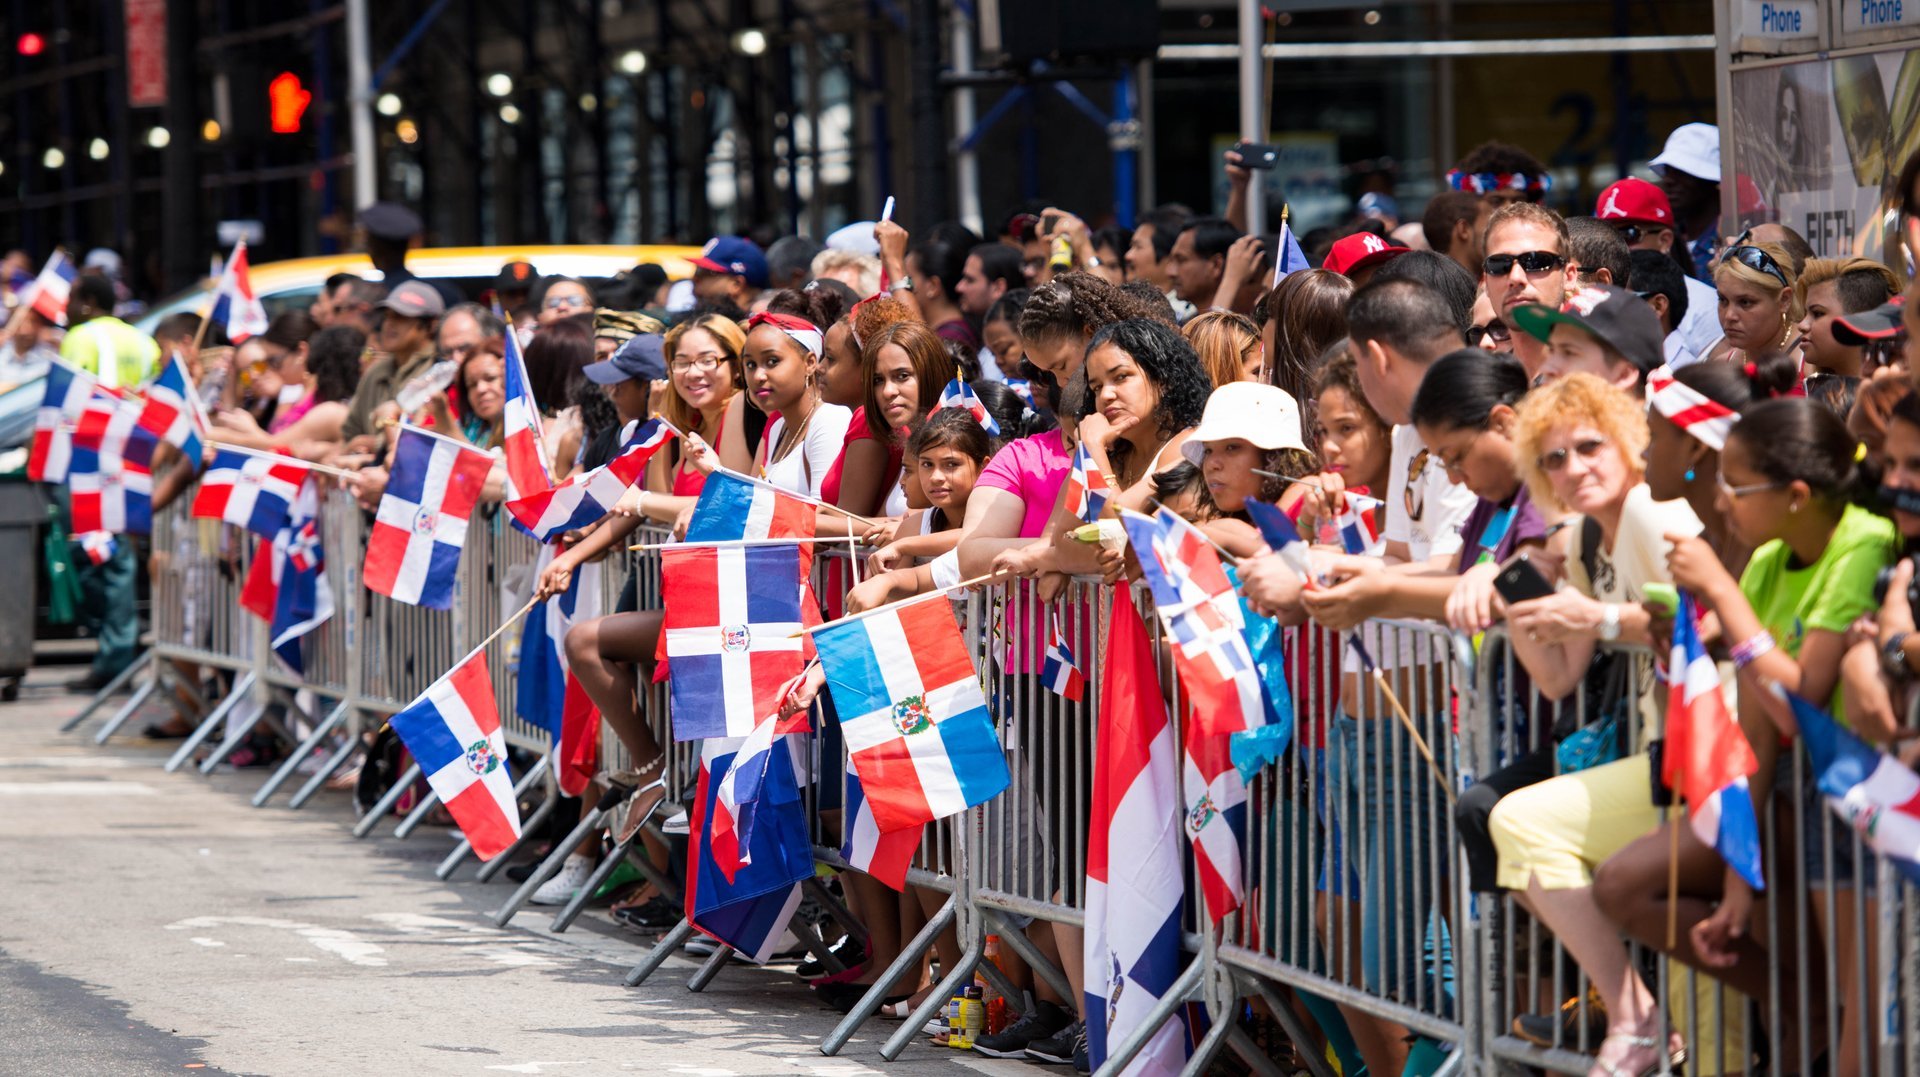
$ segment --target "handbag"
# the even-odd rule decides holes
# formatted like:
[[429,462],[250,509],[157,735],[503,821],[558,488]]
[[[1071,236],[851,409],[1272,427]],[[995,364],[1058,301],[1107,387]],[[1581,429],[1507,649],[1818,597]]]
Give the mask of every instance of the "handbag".
[[[1556,759],[1560,773],[1573,773],[1617,761],[1626,755],[1626,716],[1635,699],[1634,657],[1630,655],[1597,650],[1584,683],[1589,721],[1578,727],[1564,732],[1557,730]],[[1589,518],[1583,522],[1581,560],[1590,580],[1594,575],[1600,536],[1597,521]]]

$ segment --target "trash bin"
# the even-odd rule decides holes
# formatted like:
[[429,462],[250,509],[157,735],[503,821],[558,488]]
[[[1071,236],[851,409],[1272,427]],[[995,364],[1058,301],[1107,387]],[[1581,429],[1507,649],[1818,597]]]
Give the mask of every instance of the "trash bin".
[[20,682],[32,665],[37,611],[36,571],[41,559],[37,532],[47,518],[47,506],[39,486],[24,481],[0,479],[0,592],[8,599],[0,604],[0,700],[11,701],[18,697]]

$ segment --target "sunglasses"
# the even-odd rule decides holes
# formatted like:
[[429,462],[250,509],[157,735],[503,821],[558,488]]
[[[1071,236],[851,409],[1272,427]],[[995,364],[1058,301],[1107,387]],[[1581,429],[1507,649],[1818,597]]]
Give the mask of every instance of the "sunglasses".
[[569,294],[564,294],[546,298],[542,306],[549,310],[565,308],[583,308],[590,305],[590,300],[584,296]]
[[1724,257],[1738,262],[1756,271],[1772,276],[1784,287],[1790,286],[1787,275],[1769,254],[1757,247],[1743,244],[1734,246],[1728,249]]
[[1602,437],[1590,437],[1576,440],[1570,448],[1558,448],[1542,453],[1537,462],[1540,469],[1547,473],[1556,473],[1564,469],[1575,455],[1584,460],[1590,460],[1597,456],[1609,443],[1607,439]]
[[1550,252],[1540,251],[1531,251],[1518,254],[1499,254],[1486,256],[1482,267],[1488,278],[1508,277],[1516,261],[1529,277],[1535,277],[1563,268],[1567,261],[1564,256]]
[[1735,500],[1754,493],[1782,489],[1791,484],[1784,482],[1768,482],[1734,486],[1728,484],[1723,474],[1717,474],[1716,481],[1718,491],[1730,500]]
[[1468,338],[1470,342],[1477,343],[1484,337],[1490,338],[1497,343],[1505,343],[1511,339],[1511,330],[1504,322],[1497,319],[1483,325],[1473,325],[1469,327]]
[[1636,224],[1629,223],[1615,226],[1615,229],[1625,242],[1629,244],[1636,243],[1648,233]]

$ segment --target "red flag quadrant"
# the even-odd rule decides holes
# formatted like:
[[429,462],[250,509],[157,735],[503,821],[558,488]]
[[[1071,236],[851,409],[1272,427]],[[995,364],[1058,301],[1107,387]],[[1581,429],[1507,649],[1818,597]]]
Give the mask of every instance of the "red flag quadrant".
[[81,429],[75,433],[67,476],[72,530],[79,532],[102,530],[118,533],[148,533],[151,529],[152,459],[157,439],[137,426],[138,409],[126,401],[97,398],[83,411]]
[[712,822],[719,787],[741,746],[740,738],[714,738],[703,744],[696,796],[689,813],[690,833],[696,840],[688,858],[686,892],[690,924],[732,947],[755,963],[765,963],[775,952],[800,901],[800,882],[813,874],[812,850],[789,754],[777,740],[761,783],[757,819],[751,835],[751,848],[731,879],[719,869],[712,847]]
[[881,831],[852,760],[848,759],[844,775],[843,817],[847,820],[841,853],[843,859],[854,869],[862,871],[898,891],[904,891],[908,869],[922,841],[924,826],[913,826],[890,832]]
[[65,481],[69,470],[75,439],[75,428],[91,402],[106,391],[98,389],[97,378],[55,360],[50,363],[41,405],[36,414],[30,449],[27,477],[30,481],[56,483]]
[[368,541],[364,577],[370,590],[402,602],[434,609],[450,609],[469,518],[493,465],[492,456],[410,426],[403,428],[395,448],[389,478]]
[[506,503],[510,514],[540,541],[549,542],[568,531],[587,526],[605,516],[632,484],[641,477],[652,455],[669,440],[673,429],[662,420],[649,420],[627,439],[620,454],[603,466],[570,477],[556,487],[527,494]]
[[431,786],[483,861],[500,854],[520,836],[520,820],[506,758],[506,750],[485,653],[484,648],[471,653],[390,722],[418,763]]
[[1758,760],[1738,722],[1725,705],[1716,668],[1701,641],[1697,627],[1698,610],[1693,596],[1682,591],[1675,619],[1668,669],[1670,694],[1663,759],[1663,779],[1687,805],[1687,821],[1700,841],[1715,849],[1755,890],[1763,887],[1759,826],[1747,779],[1758,770]]
[[190,509],[193,517],[218,519],[244,528],[263,537],[272,538],[286,523],[293,503],[311,471],[304,463],[290,457],[273,457],[220,449],[202,478]]

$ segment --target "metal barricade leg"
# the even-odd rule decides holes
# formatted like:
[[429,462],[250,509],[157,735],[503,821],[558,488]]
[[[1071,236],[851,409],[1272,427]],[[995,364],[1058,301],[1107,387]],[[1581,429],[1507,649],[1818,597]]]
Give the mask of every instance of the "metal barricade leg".
[[430,789],[421,800],[395,828],[393,835],[397,839],[405,839],[423,823],[432,809],[440,804],[439,796]]
[[[1257,976],[1249,976],[1244,978],[1255,994],[1259,995],[1290,1040],[1297,1045],[1310,1045],[1313,1041],[1291,1008],[1271,988],[1263,979]],[[1337,1077],[1323,1055],[1303,1046],[1298,1055],[1305,1063],[1312,1077]]]
[[[1074,994],[1062,970],[1055,966],[1019,928],[1006,921],[999,909],[983,908],[980,912],[999,927],[998,935],[1002,943],[1010,948],[1063,999],[1073,999]],[[991,975],[999,975],[998,968],[989,964],[982,967],[994,969]],[[1010,1002],[1018,998],[1018,992],[1007,994]]]
[[358,734],[350,733],[348,737],[320,768],[295,794],[289,801],[288,808],[299,810],[346,762],[353,754],[363,749],[364,745]]
[[975,969],[984,958],[985,944],[984,931],[973,931],[967,942],[967,948],[953,969],[947,972],[935,989],[883,1045],[880,1054],[888,1061],[895,1061],[922,1029],[960,988],[970,981]]
[[421,768],[417,762],[410,765],[373,807],[357,822],[352,831],[354,838],[364,838],[376,827],[380,819],[386,816],[407,790],[422,774]]
[[702,992],[712,981],[731,958],[735,951],[732,947],[719,943],[716,949],[688,981],[687,987],[690,992]]
[[248,699],[245,703],[254,708],[250,719],[245,720],[244,726],[236,730],[229,721],[229,727],[221,741],[198,766],[200,774],[209,775],[232,752],[242,744],[247,736],[263,722],[269,721],[269,713],[272,708],[272,702],[258,702]]
[[[528,819],[522,821],[521,836],[490,861],[483,865],[479,876],[480,882],[492,878],[488,868],[497,865],[503,866],[513,854],[532,838],[552,810],[556,798],[550,796],[545,798]],[[436,869],[436,877],[442,880],[449,878],[472,850],[471,842],[463,837]],[[539,762],[529,768],[513,789],[516,802],[541,778],[550,758],[543,755]]]
[[536,889],[551,877],[586,836],[601,825],[613,807],[633,792],[630,788],[615,786],[602,796],[593,808],[561,842],[557,843],[549,855],[493,915],[493,921],[497,927],[504,927],[526,903]]
[[255,674],[250,671],[241,675],[227,695],[171,756],[164,766],[165,773],[176,772],[207,739],[220,724],[224,722],[230,711],[248,696],[255,681]]
[[637,831],[626,841],[615,844],[611,850],[600,862],[579,889],[559,911],[550,925],[550,930],[560,934],[568,929],[598,889],[626,858],[630,848],[639,835]]
[[654,945],[645,958],[623,978],[624,986],[638,986],[651,976],[667,959],[680,950],[691,937],[695,930],[689,921],[683,919],[670,932]]
[[1206,970],[1203,961],[1196,957],[1157,1002],[1154,1007],[1118,1045],[1110,1050],[1106,1061],[1096,1072],[1095,1077],[1114,1077],[1123,1072],[1132,1059],[1148,1044],[1161,1028],[1189,999],[1201,984]]
[[314,753],[329,734],[343,722],[350,712],[350,704],[343,697],[316,728],[309,737],[299,745],[253,796],[250,804],[257,808],[268,802],[281,785],[293,775],[300,764]]
[[919,962],[927,950],[932,947],[940,932],[955,921],[955,896],[950,896],[938,911],[903,949],[901,953],[883,972],[878,980],[839,1024],[820,1042],[819,1049],[822,1054],[830,1056],[837,1054],[865,1022],[877,1012],[892,984]]
[[153,649],[149,648],[106,684],[71,718],[61,727],[60,732],[69,732],[78,727],[109,699],[115,695],[143,669],[158,660]]
[[102,745],[138,712],[141,707],[161,686],[161,675],[156,664],[154,676],[142,682],[129,698],[100,729],[94,737],[94,744]]
[[[1198,1077],[1209,1072],[1213,1060],[1225,1044],[1228,1033],[1237,1029],[1233,1021],[1215,1021],[1205,1037],[1200,1042],[1181,1070],[1181,1077]],[[1106,1072],[1106,1066],[1100,1072]]]

